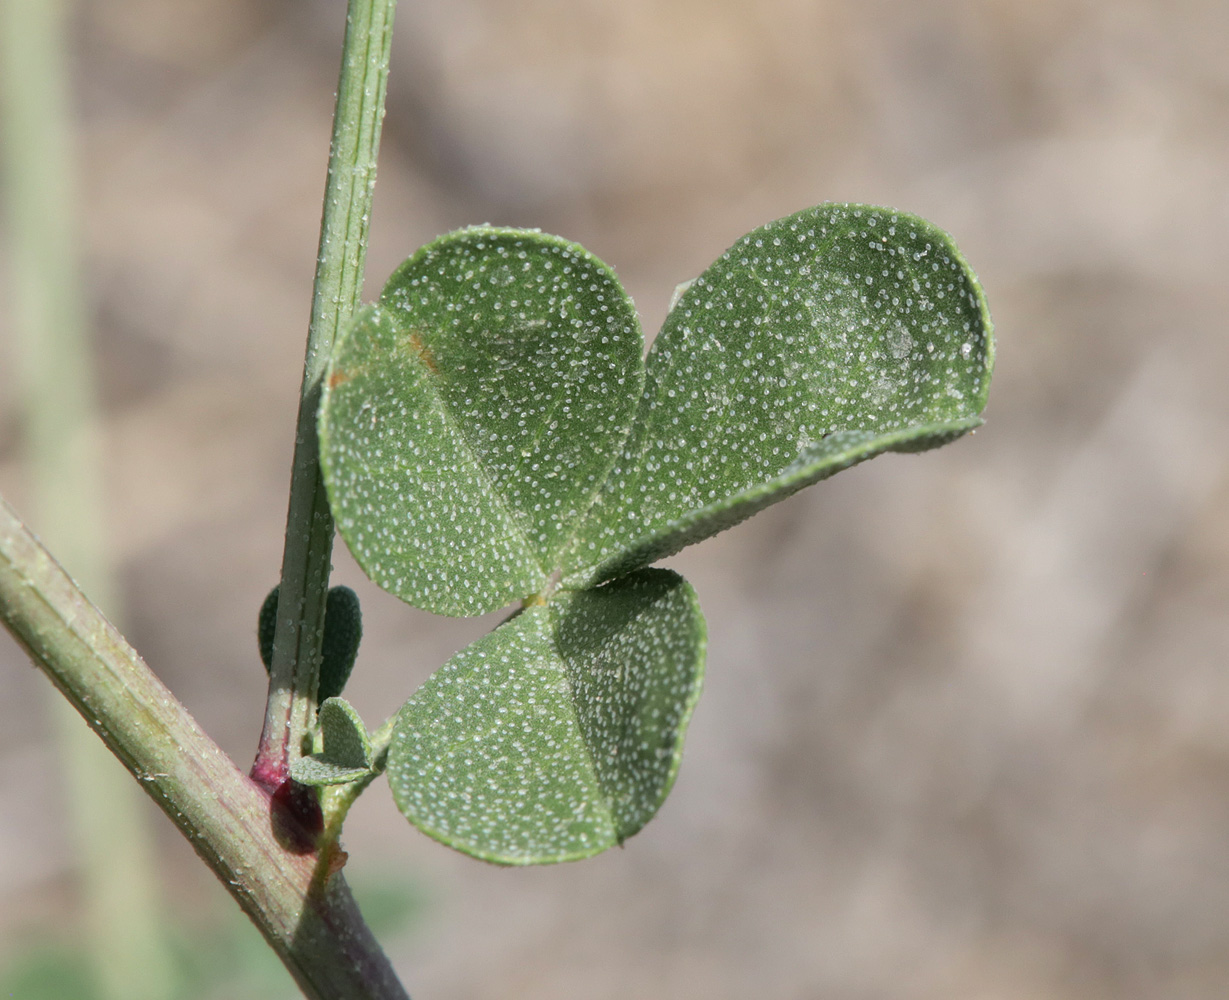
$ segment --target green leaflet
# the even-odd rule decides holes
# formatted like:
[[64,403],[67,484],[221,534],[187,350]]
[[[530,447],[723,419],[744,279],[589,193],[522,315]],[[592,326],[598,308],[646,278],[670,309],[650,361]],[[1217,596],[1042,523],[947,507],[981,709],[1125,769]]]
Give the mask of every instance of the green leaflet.
[[541,591],[623,444],[643,381],[643,337],[632,305],[610,268],[573,243],[540,233],[479,227],[450,234],[419,250],[392,275],[377,305],[363,310],[340,339],[328,373],[319,418],[322,466],[335,521],[358,562],[375,582],[416,606],[442,614],[476,615]]
[[308,785],[328,785],[345,783],[367,776],[373,767],[373,754],[371,742],[364,723],[350,704],[341,698],[333,697],[321,703],[318,717],[323,743],[322,752],[296,759],[291,766],[291,774],[295,781]]
[[692,588],[673,572],[646,569],[595,590],[557,596],[549,605],[530,607],[452,658],[401,708],[390,749],[387,772],[396,804],[407,818],[430,836],[475,857],[504,864],[546,863],[591,856],[635,834],[654,815],[674,781],[681,756],[683,734],[699,694],[705,649],[705,626]]
[[564,586],[583,586],[627,572],[737,523],[800,488],[884,451],[916,451],[946,443],[980,424],[994,358],[990,317],[978,281],[946,233],[911,214],[858,205],[825,205],[774,221],[742,238],[686,289],[675,305],[653,347],[635,425],[564,567]]

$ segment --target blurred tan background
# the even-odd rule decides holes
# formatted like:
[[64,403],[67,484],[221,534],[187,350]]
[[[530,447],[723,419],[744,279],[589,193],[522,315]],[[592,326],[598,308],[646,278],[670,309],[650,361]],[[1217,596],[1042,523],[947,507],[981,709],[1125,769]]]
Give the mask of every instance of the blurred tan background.
[[[656,821],[619,851],[555,869],[499,870],[454,854],[407,827],[379,785],[362,798],[346,828],[355,878],[411,880],[429,899],[421,922],[387,944],[417,998],[823,998],[827,1000],[1211,1000],[1229,995],[1229,340],[1229,7],[1221,0],[758,0],[524,0],[401,0],[368,266],[370,298],[400,259],[439,232],[479,222],[540,227],[577,240],[615,266],[654,331],[674,290],[754,225],[824,200],[860,200],[915,210],[952,232],[981,276],[997,322],[1000,359],[984,430],[938,453],[884,457],[814,488],[672,561],[698,589],[711,627],[708,677],[677,786]],[[87,0],[73,23],[87,271],[105,418],[110,535],[132,641],[227,751],[245,765],[253,756],[264,704],[255,612],[278,573],[292,437],[344,7],[341,0]],[[6,637],[0,651],[0,957],[72,923],[74,888],[41,677]],[[348,694],[373,724],[395,709],[435,667],[491,624],[432,618],[374,590],[338,546],[335,577],[361,592],[367,636]],[[162,819],[157,820],[167,906],[182,917],[229,911],[226,897]],[[0,326],[0,491],[37,525],[24,503],[11,341]]]

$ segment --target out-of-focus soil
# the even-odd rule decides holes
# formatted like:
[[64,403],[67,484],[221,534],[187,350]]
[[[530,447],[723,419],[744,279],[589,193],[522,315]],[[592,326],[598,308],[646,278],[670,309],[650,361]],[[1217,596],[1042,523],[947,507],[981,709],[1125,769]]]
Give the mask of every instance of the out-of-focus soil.
[[[672,561],[697,587],[711,629],[708,678],[676,789],[656,820],[622,849],[588,862],[540,870],[502,870],[462,858],[409,829],[378,785],[355,809],[346,838],[356,872],[418,880],[433,899],[423,925],[388,945],[415,996],[462,998],[760,997],[838,1000],[1221,1000],[1229,991],[1229,358],[1229,59],[1229,7],[1218,0],[935,0],[597,1],[403,0],[368,260],[370,297],[400,259],[439,232],[477,222],[539,227],[578,240],[614,266],[655,330],[675,289],[754,225],[826,199],[889,204],[921,213],[953,233],[980,275],[997,322],[999,363],[984,430],[937,453],[884,457],[811,489]],[[94,0],[81,4],[74,31],[87,270],[104,407],[110,536],[131,640],[230,754],[249,761],[261,721],[264,683],[254,640],[256,610],[278,571],[294,419],[344,4],[339,0]],[[72,913],[73,886],[42,679],[7,639],[0,646],[0,940]],[[491,623],[440,619],[409,609],[366,582],[339,544],[335,574],[363,596],[367,638],[348,694],[370,721],[382,720],[440,663]],[[0,490],[24,512],[16,393],[8,310],[0,315]],[[167,823],[158,819],[166,891],[175,910],[229,905]]]

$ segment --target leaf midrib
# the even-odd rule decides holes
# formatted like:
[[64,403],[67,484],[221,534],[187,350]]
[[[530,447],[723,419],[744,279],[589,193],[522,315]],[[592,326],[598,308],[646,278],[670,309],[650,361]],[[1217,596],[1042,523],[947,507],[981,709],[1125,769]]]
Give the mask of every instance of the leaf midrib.
[[425,383],[436,400],[441,414],[448,427],[453,430],[469,456],[472,463],[479,473],[514,536],[518,539],[540,578],[539,585],[549,578],[550,573],[539,559],[524,527],[512,509],[507,498],[497,485],[496,479],[481,457],[478,449],[464,428],[464,424],[454,412],[445,395],[436,383],[440,376],[433,372],[421,358],[415,357],[411,362],[418,365],[425,378]]
[[[704,282],[700,290],[712,291],[712,286],[705,277],[722,262],[729,263],[730,255],[743,246],[753,234],[747,234],[738,240],[716,261],[690,282],[689,287],[670,310],[644,362],[646,384],[640,395],[629,430],[623,441],[623,449],[592,497],[584,513],[577,519],[576,528],[567,546],[561,548],[560,561],[567,576],[567,557],[585,536],[586,530],[596,517],[600,522],[605,488],[617,472],[622,471],[629,480],[629,488],[643,481],[643,461],[655,437],[649,433],[655,425],[649,421],[668,389],[666,376],[674,375],[678,367],[677,361],[655,367],[654,362],[659,355],[659,346],[669,331],[672,317],[690,303],[690,296],[700,296],[697,287]],[[841,236],[830,229],[814,256],[816,261],[825,256]],[[717,429],[723,428],[731,416],[727,409],[714,424]],[[750,273],[767,288],[770,282],[749,266]],[[711,504],[686,512],[684,518],[722,501],[715,501]],[[608,560],[604,558],[584,569],[592,570]],[[641,439],[630,449],[626,448],[639,432]],[[599,525],[601,535],[610,530],[610,525]],[[704,336],[716,340],[716,334],[707,331]],[[623,552],[635,547],[635,542],[629,546],[621,546]],[[724,343],[719,342],[723,353],[727,350]],[[682,336],[682,319],[677,328]],[[647,383],[651,378],[654,383],[651,390]],[[593,540],[605,548],[599,537]],[[699,328],[701,321],[697,320],[694,327]],[[630,480],[633,469],[635,480]],[[695,337],[697,343],[703,338]]]
[[[966,433],[983,423],[979,416],[967,416],[950,420],[908,425],[878,434],[863,446],[853,446],[820,459],[791,472],[784,470],[767,480],[754,484],[726,497],[689,510],[607,553],[568,574],[564,578],[574,578],[582,572],[587,583],[573,586],[561,585],[561,589],[572,591],[588,589],[599,582],[636,571],[634,565],[610,577],[602,573],[602,567],[610,565],[623,556],[637,551],[657,539],[664,539],[682,532],[718,514],[743,504],[752,504],[786,490],[798,491],[818,480],[807,481],[813,475],[835,466],[830,475],[893,450],[884,440],[894,438],[893,445],[916,439],[964,424]],[[666,552],[648,561],[646,565],[674,553]],[[742,518],[754,516],[755,510]]]
[[597,764],[595,754],[582,721],[573,685],[568,675],[569,660],[560,648],[558,621],[564,610],[557,602],[546,607],[545,626],[549,633],[548,640],[550,648],[560,664],[567,684],[567,701],[585,753],[585,757],[599,792],[603,812],[616,842],[622,842],[621,833],[613,810],[613,797],[607,788]]

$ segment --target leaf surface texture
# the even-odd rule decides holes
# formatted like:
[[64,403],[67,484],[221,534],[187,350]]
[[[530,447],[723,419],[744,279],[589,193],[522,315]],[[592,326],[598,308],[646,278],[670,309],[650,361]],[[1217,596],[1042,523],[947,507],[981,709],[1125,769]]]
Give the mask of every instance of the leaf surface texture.
[[705,627],[693,590],[679,576],[665,570],[644,570],[598,589],[561,596],[548,605],[530,607],[461,652],[439,669],[401,709],[390,748],[387,773],[396,803],[409,820],[437,840],[477,857],[505,864],[533,864],[574,859],[598,853],[636,833],[657,810],[673,783],[681,756],[683,735],[699,693],[705,652]]

